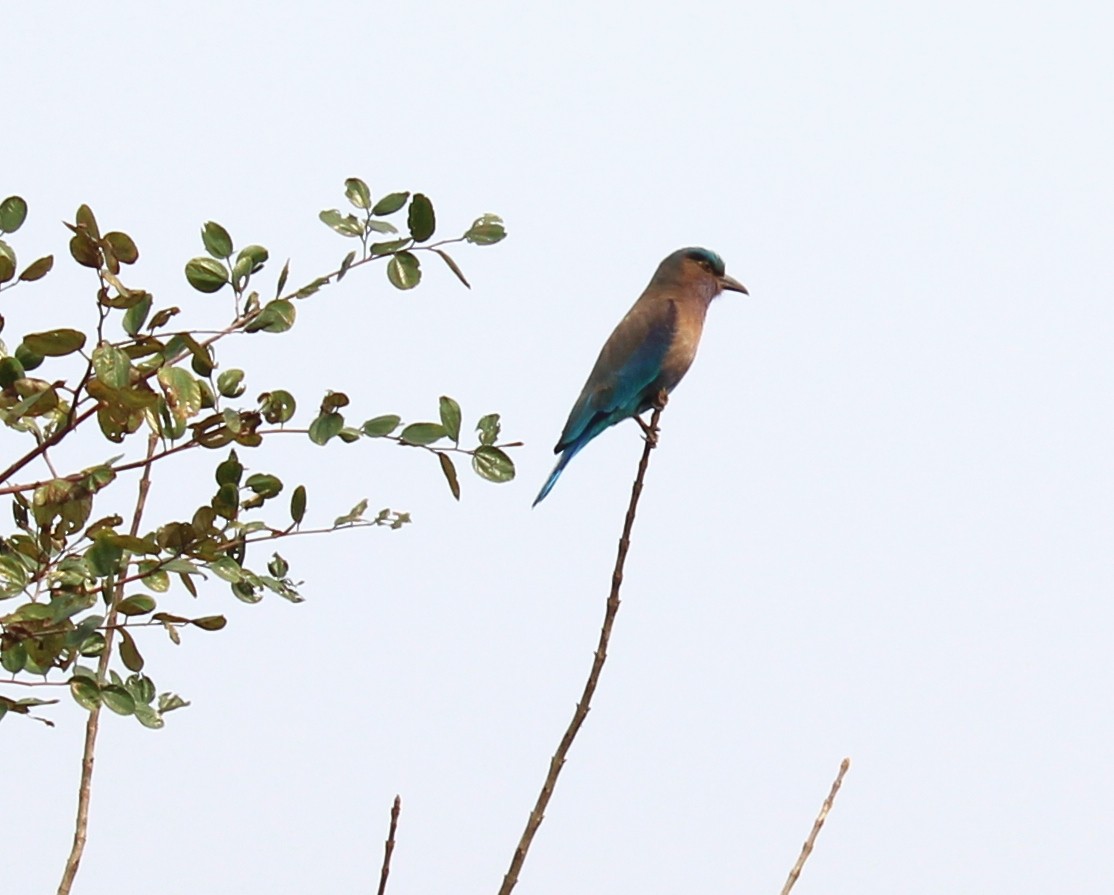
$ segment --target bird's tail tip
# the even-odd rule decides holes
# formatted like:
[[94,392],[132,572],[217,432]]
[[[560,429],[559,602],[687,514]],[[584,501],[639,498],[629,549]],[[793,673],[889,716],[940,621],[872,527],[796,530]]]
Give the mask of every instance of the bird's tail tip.
[[532,504],[532,508],[537,506],[547,496],[554,486],[563,471],[565,467],[579,449],[579,447],[563,452],[559,458],[554,468],[545,482]]

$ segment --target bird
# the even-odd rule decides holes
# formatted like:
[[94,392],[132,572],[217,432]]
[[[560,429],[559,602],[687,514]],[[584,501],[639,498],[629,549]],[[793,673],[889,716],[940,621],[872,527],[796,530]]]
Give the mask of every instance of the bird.
[[637,418],[652,406],[659,392],[670,393],[688,370],[694,360],[709,303],[724,290],[750,295],[746,287],[725,272],[725,263],[719,255],[707,248],[689,247],[672,252],[660,264],[644,291],[608,338],[572,410],[553,452],[560,457],[533,503],[536,507],[549,493],[569,462],[592,440],[611,426],[631,417]]

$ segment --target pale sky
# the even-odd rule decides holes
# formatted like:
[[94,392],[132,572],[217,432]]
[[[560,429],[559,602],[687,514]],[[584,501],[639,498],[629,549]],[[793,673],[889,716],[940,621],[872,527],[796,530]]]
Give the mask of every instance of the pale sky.
[[[1114,784],[1111,422],[1114,242],[1114,15],[1101,3],[511,3],[320,3],[21,4],[5,10],[3,192],[27,198],[31,217],[12,241],[23,260],[54,251],[55,273],[4,295],[5,338],[93,318],[91,278],[67,259],[65,221],[88,202],[105,228],[127,230],[142,253],[131,279],[182,310],[182,324],[211,328],[227,321],[228,297],[195,294],[181,275],[207,219],[271,250],[268,284],[289,255],[295,281],[330,270],[351,247],[315,217],[343,203],[343,179],[363,176],[377,196],[399,189],[427,192],[446,236],[488,211],[504,216],[510,235],[500,246],[457,250],[471,292],[434,265],[417,291],[396,293],[379,269],[363,269],[301,305],[293,332],[229,342],[219,360],[248,369],[248,394],[288,387],[308,413],[328,387],[348,393],[354,421],[385,413],[430,420],[442,393],[461,401],[466,422],[501,411],[520,477],[499,487],[462,474],[463,500],[454,503],[431,456],[370,441],[322,448],[294,439],[242,456],[247,465],[309,488],[309,522],[327,523],[361,498],[413,514],[404,531],[365,530],[280,544],[308,602],[240,605],[220,582],[165,607],[230,617],[222,633],[190,632],[178,648],[153,633],[142,643],[155,683],[192,701],[157,732],[105,713],[88,846],[75,893],[374,892],[392,797],[404,799],[389,893],[495,893],[588,671],[641,439],[631,422],[606,433],[576,458],[544,504],[530,509],[569,409],[604,340],[667,253],[686,244],[712,247],[750,291],[713,304],[699,358],[667,409],[640,510],[608,666],[516,890],[523,895],[778,893],[843,756],[854,764],[795,893],[1111,893]],[[50,728],[10,716],[2,724],[5,892],[53,892],[71,837],[84,713],[65,696]],[[150,520],[193,512],[176,483],[212,470],[186,457],[156,475]],[[58,455],[77,469],[116,453],[102,444]]]

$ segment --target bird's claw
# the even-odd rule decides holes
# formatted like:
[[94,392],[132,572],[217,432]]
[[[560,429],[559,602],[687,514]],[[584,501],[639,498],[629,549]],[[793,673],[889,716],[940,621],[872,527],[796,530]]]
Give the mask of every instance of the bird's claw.
[[658,442],[658,430],[647,423],[639,416],[633,416],[634,419],[642,429],[644,434],[645,439],[651,447],[656,447]]

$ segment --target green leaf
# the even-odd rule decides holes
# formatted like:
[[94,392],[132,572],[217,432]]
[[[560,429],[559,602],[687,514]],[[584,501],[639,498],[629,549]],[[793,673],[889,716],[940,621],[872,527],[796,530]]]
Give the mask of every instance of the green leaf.
[[434,252],[444,260],[446,264],[462,283],[466,288],[470,288],[470,284],[457,264],[446,252],[440,249],[433,249]]
[[441,422],[449,437],[457,444],[460,439],[461,411],[459,404],[449,396],[441,396],[439,400]]
[[340,432],[344,424],[343,416],[339,413],[331,412],[319,415],[310,425],[308,434],[311,441],[318,445],[323,445]]
[[357,238],[363,236],[363,226],[354,215],[343,215],[338,209],[330,209],[319,212],[319,219],[336,232],[343,236]]
[[[193,343],[190,348],[192,354],[190,368],[200,377],[208,380],[215,368],[215,358],[211,347],[203,346],[198,343],[190,335],[189,340]],[[203,384],[199,382],[199,387]]]
[[139,256],[138,250],[133,240],[128,234],[117,231],[113,231],[106,234],[104,238],[116,259],[122,264],[134,264]]
[[276,298],[280,296],[286,284],[289,273],[289,260],[288,258],[279,276],[276,286]]
[[419,422],[411,424],[405,427],[400,435],[401,441],[413,445],[425,446],[449,435],[443,424]]
[[119,613],[129,617],[147,614],[154,611],[156,607],[156,601],[150,596],[146,594],[133,594],[120,601],[117,608]]
[[154,685],[150,678],[138,673],[129,676],[125,682],[125,687],[135,700],[137,704],[150,704],[154,699],[156,694]]
[[379,416],[368,420],[362,425],[361,430],[363,434],[369,437],[380,437],[388,435],[395,431],[402,419],[397,415],[389,414]]
[[276,299],[266,304],[260,311],[245,327],[245,331],[250,332],[264,331],[271,333],[279,333],[287,331],[293,326],[296,316],[296,310],[291,301],[284,299]]
[[106,577],[115,573],[123,553],[122,548],[112,542],[106,537],[96,537],[94,543],[84,552],[84,557],[91,571],[98,577]]
[[379,200],[371,209],[372,214],[378,216],[383,216],[395,213],[405,205],[410,196],[409,192],[398,192],[388,194]]
[[89,268],[98,269],[101,263],[101,252],[98,242],[85,231],[80,230],[70,239],[69,248],[72,257],[80,264]]
[[129,372],[131,368],[131,361],[126,353],[105,341],[95,349],[92,355],[93,367],[96,378],[107,386],[113,389],[119,389],[126,388],[129,383]]
[[230,589],[235,597],[243,602],[250,604],[254,604],[259,602],[264,598],[260,588],[249,581],[242,580],[232,584]]
[[245,286],[252,269],[252,260],[248,257],[241,255],[232,266],[231,279],[234,289],[241,292]]
[[166,713],[180,708],[190,706],[189,702],[184,700],[176,694],[168,693],[161,693],[158,699],[158,709],[160,713]]
[[281,424],[290,420],[296,412],[296,402],[293,396],[287,391],[279,389],[272,392],[266,392],[260,396],[261,412],[266,421],[273,424]]
[[267,499],[277,496],[283,490],[283,482],[277,477],[270,474],[257,473],[248,477],[244,484],[247,488]]
[[197,257],[188,261],[185,267],[186,278],[192,287],[201,292],[207,294],[217,292],[230,281],[228,271],[224,264],[211,258]]
[[370,256],[381,256],[394,253],[410,245],[412,241],[409,237],[405,238],[381,242],[372,243],[368,249]]
[[224,518],[230,520],[236,519],[239,509],[239,491],[235,484],[223,483],[218,489],[211,501],[211,507],[214,512]]
[[213,221],[208,221],[203,226],[201,233],[204,247],[214,258],[223,260],[229,258],[233,251],[233,243],[230,236],[223,226]]
[[387,273],[389,281],[397,288],[401,290],[407,290],[413,288],[419,283],[421,276],[419,259],[408,251],[402,251],[392,256],[388,264]]
[[295,525],[300,524],[304,518],[306,507],[306,490],[303,485],[299,485],[295,489],[291,497],[290,512]]
[[164,727],[165,723],[161,716],[153,709],[148,705],[136,703],[134,717],[145,727],[149,729],[160,729]]
[[391,234],[398,233],[398,229],[392,224],[386,221],[374,220],[365,221],[365,226],[368,231],[384,234]]
[[268,562],[268,570],[271,576],[273,576],[277,579],[285,579],[289,571],[289,566],[286,560],[277,553],[273,554],[272,560]]
[[101,702],[101,695],[100,690],[95,680],[85,676],[74,675],[69,682],[71,694],[77,703],[86,709],[91,711],[97,708]]
[[0,654],[0,665],[4,670],[13,675],[17,674],[25,668],[28,658],[26,649],[21,641],[15,641],[8,647],[4,648]]
[[[165,325],[174,316],[181,312],[177,305],[159,310],[151,320],[148,328],[152,331]],[[210,349],[202,348],[191,336],[191,340],[200,350],[190,348],[194,355],[194,370],[198,362],[204,363],[211,369],[213,365],[211,357]],[[182,338],[186,334],[182,334],[172,338]],[[147,296],[148,302],[151,296]]]
[[408,212],[408,228],[413,239],[419,243],[429,239],[435,231],[435,217],[432,203],[425,194],[417,193],[412,198]]
[[345,182],[345,194],[351,204],[357,208],[364,209],[368,209],[372,206],[370,191],[366,183],[362,180],[358,178],[348,178]]
[[502,483],[511,481],[515,475],[515,470],[513,462],[510,457],[498,448],[488,445],[480,445],[473,454],[472,464],[475,471],[482,477],[493,482]]
[[9,196],[0,203],[0,230],[6,233],[14,233],[21,227],[26,218],[28,207],[26,201],[20,196]]
[[20,342],[16,348],[16,358],[25,370],[32,370],[42,365],[42,354],[37,354],[29,349],[26,345]]
[[85,345],[86,337],[84,333],[73,329],[57,329],[44,332],[31,334],[24,337],[23,343],[29,351],[37,355],[45,357],[58,357],[67,355],[79,350]]
[[484,445],[492,445],[497,440],[501,430],[500,416],[497,412],[483,416],[478,422],[476,428],[480,435],[480,442]]
[[165,392],[168,409],[176,420],[183,422],[197,415],[201,408],[201,391],[197,381],[189,372],[180,368],[164,366],[158,370],[157,378]]
[[207,631],[215,631],[223,629],[226,625],[227,621],[225,617],[220,615],[202,617],[190,620],[190,624]]
[[343,279],[352,264],[356,258],[356,253],[355,250],[348,252],[342,261],[337,273],[336,279],[338,283]]
[[245,261],[250,262],[249,273],[254,274],[260,270],[269,257],[268,251],[265,247],[256,244],[252,244],[240,250],[237,257],[237,263]]
[[243,382],[244,376],[244,371],[240,369],[229,369],[219,374],[217,380],[217,388],[220,394],[225,397],[234,398],[241,396],[245,392],[246,388]]
[[131,694],[122,686],[114,684],[108,684],[100,687],[100,695],[104,705],[116,713],[122,715],[130,715],[135,713],[136,707],[135,701]]
[[468,242],[478,245],[488,245],[497,243],[506,237],[506,231],[502,220],[498,215],[486,214],[474,221],[472,226],[463,236]]
[[76,224],[92,237],[95,241],[100,239],[100,231],[93,212],[87,204],[82,204],[78,209],[76,213]]
[[148,294],[124,313],[122,324],[124,331],[130,336],[135,337],[143,326],[152,307],[152,296]]
[[16,270],[16,262],[6,253],[0,252],[0,283],[6,283],[14,278]]
[[119,631],[121,638],[119,646],[119,653],[124,666],[129,670],[135,672],[141,671],[144,665],[144,660],[137,647],[133,638],[126,628],[120,628]]
[[238,459],[237,452],[233,448],[227,458],[218,465],[215,471],[215,479],[218,485],[231,485],[238,488],[243,472],[243,466]]
[[0,359],[0,388],[7,388],[13,385],[14,382],[25,377],[26,372],[22,364],[16,357],[5,357]]
[[438,452],[437,455],[440,463],[441,469],[448,483],[452,494],[456,500],[460,501],[460,487],[455,467],[450,457],[446,453]]
[[7,599],[19,595],[28,583],[28,573],[24,565],[11,555],[0,555],[0,599]]
[[224,581],[235,584],[243,580],[244,574],[242,567],[231,557],[227,555],[223,555],[207,564],[208,568]]
[[333,526],[334,528],[352,524],[362,519],[362,517],[368,506],[368,500],[365,498],[358,503],[346,514],[335,519]]
[[22,281],[30,282],[40,279],[44,276],[52,269],[53,263],[53,255],[49,255],[38,259],[24,269],[19,278]]

